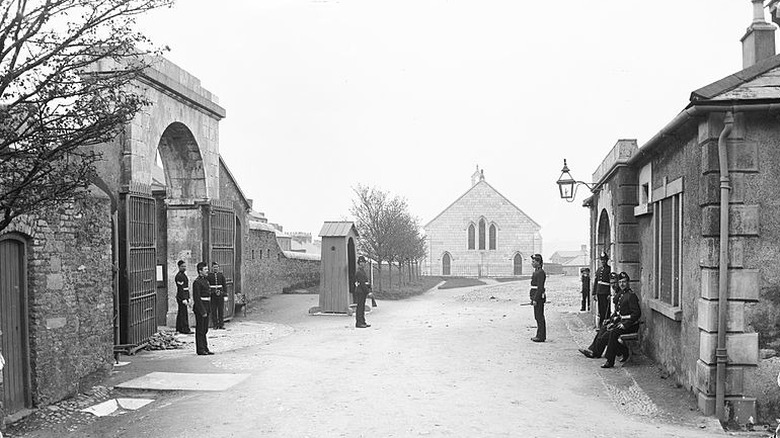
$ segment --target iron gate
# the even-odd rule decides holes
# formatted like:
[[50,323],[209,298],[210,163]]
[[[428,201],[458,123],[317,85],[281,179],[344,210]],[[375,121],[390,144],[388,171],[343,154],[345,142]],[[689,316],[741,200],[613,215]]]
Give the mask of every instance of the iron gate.
[[232,202],[226,201],[212,200],[212,211],[210,227],[210,261],[215,261],[219,264],[225,277],[227,288],[224,303],[225,307],[224,312],[225,319],[231,318],[234,314],[235,302],[234,280],[235,278],[235,245],[236,221],[234,212]]
[[120,344],[138,345],[146,341],[157,331],[156,316],[156,241],[155,200],[152,196],[150,187],[132,182],[127,193],[120,193],[119,223],[120,243],[119,259],[120,267]]

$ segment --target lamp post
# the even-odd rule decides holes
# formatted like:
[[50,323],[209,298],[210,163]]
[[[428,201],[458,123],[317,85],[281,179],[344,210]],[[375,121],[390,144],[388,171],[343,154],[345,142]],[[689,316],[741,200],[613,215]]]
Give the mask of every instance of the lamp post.
[[590,184],[581,181],[577,181],[571,176],[570,171],[565,158],[564,162],[560,177],[556,182],[558,184],[561,198],[569,202],[573,202],[576,195],[576,191],[579,185],[584,185],[593,191],[595,184]]

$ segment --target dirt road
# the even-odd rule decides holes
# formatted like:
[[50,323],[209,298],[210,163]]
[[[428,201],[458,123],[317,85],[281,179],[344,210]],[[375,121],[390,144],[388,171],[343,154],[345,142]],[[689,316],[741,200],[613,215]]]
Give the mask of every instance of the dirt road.
[[251,374],[240,385],[218,393],[180,392],[159,395],[154,403],[139,411],[101,419],[72,436],[151,437],[416,437],[420,436],[485,437],[713,437],[721,433],[711,420],[689,416],[685,422],[673,421],[624,368],[600,369],[601,362],[583,358],[575,351],[592,333],[577,314],[552,306],[548,309],[548,343],[530,342],[535,330],[531,306],[525,305],[527,289],[523,283],[507,283],[466,289],[436,290],[406,301],[383,302],[367,318],[372,328],[355,330],[352,318],[329,316],[307,316],[307,311],[318,299],[313,295],[283,295],[264,300],[262,310],[251,316],[279,335],[261,338],[245,347],[221,352],[214,343],[215,356],[196,356],[189,351],[162,358],[151,353],[135,357],[127,370],[114,376],[116,382],[150,370]]

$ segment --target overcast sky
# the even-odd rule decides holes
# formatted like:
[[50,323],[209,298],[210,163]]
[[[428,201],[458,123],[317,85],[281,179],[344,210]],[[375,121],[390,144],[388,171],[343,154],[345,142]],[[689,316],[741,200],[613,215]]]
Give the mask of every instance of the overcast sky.
[[569,0],[547,1],[491,0],[284,0],[179,0],[175,8],[158,11],[142,20],[143,31],[157,43],[172,48],[166,57],[199,78],[204,87],[217,95],[228,116],[220,122],[220,152],[247,197],[254,199],[254,208],[288,231],[308,231],[316,237],[324,221],[348,219],[356,184],[372,185],[407,199],[412,213],[427,223],[470,188],[470,176],[478,164],[490,184],[541,225],[545,258],[557,250],[573,250],[588,242],[588,212],[580,203],[589,193],[581,187],[574,204],[560,200],[556,183],[565,157],[575,178],[587,181],[618,138],[635,138],[642,145],[687,105],[690,92],[742,69],[740,39],[753,18],[750,0]]

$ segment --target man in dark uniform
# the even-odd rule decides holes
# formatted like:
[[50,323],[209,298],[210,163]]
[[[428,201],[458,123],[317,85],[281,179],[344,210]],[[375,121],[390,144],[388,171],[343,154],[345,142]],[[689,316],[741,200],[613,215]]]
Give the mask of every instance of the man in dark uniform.
[[611,269],[608,263],[609,257],[606,252],[602,252],[600,258],[601,265],[597,270],[594,279],[594,284],[592,290],[597,300],[598,310],[598,327],[601,327],[603,322],[610,314],[610,277]]
[[582,282],[581,291],[582,298],[581,301],[581,311],[590,311],[590,268],[584,267],[580,269],[581,275],[581,284]]
[[210,286],[207,277],[209,270],[208,265],[204,262],[199,262],[197,266],[198,277],[193,283],[193,311],[195,315],[196,323],[196,353],[199,355],[207,355],[214,354],[209,351],[206,337],[208,330],[208,326],[210,307],[210,298],[211,300]]
[[189,280],[185,273],[186,269],[186,264],[182,259],[177,262],[179,272],[175,275],[175,281],[177,288],[176,298],[178,305],[178,310],[176,322],[176,331],[183,334],[191,334],[192,332],[189,325],[189,321],[187,311],[187,307],[190,302]]
[[212,327],[215,329],[224,329],[224,296],[227,290],[225,277],[220,271],[220,265],[216,262],[212,262],[212,271],[208,274],[207,279],[211,289],[211,303]]
[[618,314],[620,300],[623,292],[618,285],[618,274],[614,272],[610,272],[610,282],[613,293],[613,297],[612,301],[615,311],[610,317],[604,320],[588,349],[578,349],[582,354],[590,358],[600,358],[604,352],[607,346],[609,340],[610,332],[615,326],[613,322],[614,316]]
[[530,339],[534,342],[545,342],[546,338],[546,323],[544,315],[544,305],[546,301],[545,284],[546,278],[546,274],[542,267],[543,263],[541,254],[533,254],[531,258],[534,269],[531,279],[531,285],[530,296],[534,311],[534,316],[537,323],[537,332],[535,337]]
[[354,297],[356,304],[356,328],[366,328],[371,326],[367,324],[365,320],[365,302],[371,286],[369,279],[365,271],[366,260],[364,256],[360,256],[357,261],[358,269],[355,275],[355,287]]
[[619,286],[622,292],[616,312],[612,319],[613,327],[610,332],[605,354],[606,361],[602,368],[613,368],[615,359],[618,354],[622,356],[621,361],[625,361],[628,357],[628,350],[626,346],[619,342],[620,336],[629,333],[636,333],[639,329],[641,314],[641,309],[638,298],[634,292],[630,289],[630,278],[626,272],[621,272],[618,277]]

